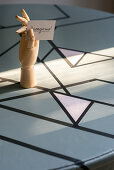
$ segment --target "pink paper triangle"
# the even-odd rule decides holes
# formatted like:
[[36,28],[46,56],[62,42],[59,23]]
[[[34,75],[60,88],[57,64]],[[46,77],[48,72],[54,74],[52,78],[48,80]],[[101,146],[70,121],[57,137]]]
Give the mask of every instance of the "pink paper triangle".
[[83,52],[74,51],[70,50],[66,50],[66,49],[59,48],[59,49],[63,54],[70,62],[73,66],[74,65],[81,59],[84,54]]
[[82,99],[76,98],[61,94],[57,93],[54,93],[55,95],[63,105],[69,113],[72,118],[73,118],[75,122],[77,121],[84,111],[88,106],[91,102],[91,101],[84,100]]

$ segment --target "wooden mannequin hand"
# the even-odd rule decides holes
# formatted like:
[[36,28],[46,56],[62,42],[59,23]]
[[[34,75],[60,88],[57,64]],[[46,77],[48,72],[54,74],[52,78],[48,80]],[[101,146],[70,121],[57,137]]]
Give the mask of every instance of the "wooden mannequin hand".
[[[35,87],[35,78],[33,65],[35,64],[38,55],[39,47],[39,40],[35,40],[33,29],[28,30],[28,32],[26,31],[28,22],[30,20],[27,14],[24,9],[21,12],[23,17],[17,16],[16,15],[17,20],[21,21],[23,25],[23,27],[16,31],[19,35],[21,32],[22,36],[20,41],[19,54],[19,58],[21,65],[21,76],[20,85],[25,88]],[[28,40],[27,37],[27,32],[28,34]]]
[[32,29],[28,31],[28,38],[29,38],[27,41],[26,36],[26,32],[23,33],[20,41],[19,54],[19,59],[22,66],[23,67],[28,67],[35,64],[38,54],[39,48],[39,41],[37,40],[35,40],[33,31]]

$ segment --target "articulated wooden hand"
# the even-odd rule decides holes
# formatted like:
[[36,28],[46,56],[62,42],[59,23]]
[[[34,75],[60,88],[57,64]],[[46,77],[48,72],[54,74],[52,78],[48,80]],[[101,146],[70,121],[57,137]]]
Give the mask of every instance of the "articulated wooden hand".
[[[20,85],[25,88],[30,88],[35,86],[35,80],[34,65],[36,61],[38,55],[39,47],[39,40],[35,40],[33,29],[28,30],[28,33],[27,31],[27,25],[29,20],[30,20],[27,14],[23,8],[22,11],[22,16],[24,17],[16,16],[17,20],[22,22],[23,26],[23,27],[16,31],[18,34],[22,34],[21,40],[20,41],[19,54],[19,58],[21,65],[21,74]],[[26,39],[27,35],[28,34],[28,39]]]

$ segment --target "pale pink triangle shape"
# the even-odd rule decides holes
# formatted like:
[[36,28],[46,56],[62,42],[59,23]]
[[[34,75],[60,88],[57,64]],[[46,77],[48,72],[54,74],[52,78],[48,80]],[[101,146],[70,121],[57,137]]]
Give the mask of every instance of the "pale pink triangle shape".
[[73,65],[74,65],[81,59],[84,54],[83,52],[74,51],[70,50],[66,50],[66,49],[59,48],[59,49],[64,55],[71,63]]
[[63,105],[69,113],[74,120],[75,121],[77,121],[81,115],[91,102],[91,101],[84,100],[82,99],[76,98],[61,94],[57,93],[54,93],[55,95]]

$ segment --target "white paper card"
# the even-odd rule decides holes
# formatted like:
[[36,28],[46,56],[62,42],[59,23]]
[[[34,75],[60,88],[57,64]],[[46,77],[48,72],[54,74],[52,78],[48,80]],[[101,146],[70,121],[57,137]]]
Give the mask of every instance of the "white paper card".
[[27,30],[32,29],[33,29],[36,41],[37,40],[53,40],[55,25],[56,21],[54,20],[30,20],[28,23]]

